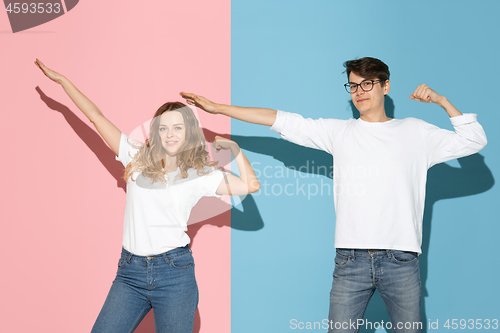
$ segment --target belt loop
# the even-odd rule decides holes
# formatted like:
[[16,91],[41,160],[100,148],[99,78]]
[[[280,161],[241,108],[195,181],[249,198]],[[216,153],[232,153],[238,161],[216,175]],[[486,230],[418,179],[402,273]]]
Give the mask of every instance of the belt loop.
[[166,263],[167,264],[169,264],[169,260],[165,251],[163,254],[162,252],[162,256],[164,260]]
[[129,252],[127,257],[126,260],[128,264],[131,264],[131,259],[133,255],[131,255],[133,254]]
[[388,258],[391,258],[392,256],[392,250],[388,249],[386,250],[387,252]]
[[351,249],[351,255],[353,261],[355,258],[355,249]]

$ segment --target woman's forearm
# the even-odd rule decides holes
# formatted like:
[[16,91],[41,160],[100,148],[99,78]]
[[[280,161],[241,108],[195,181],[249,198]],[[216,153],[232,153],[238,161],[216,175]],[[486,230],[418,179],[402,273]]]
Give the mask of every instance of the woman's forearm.
[[103,116],[102,112],[99,109],[95,104],[76,88],[76,87],[71,81],[64,77],[59,82],[67,94],[72,100],[75,104],[84,114],[91,122],[95,124],[97,119]]
[[240,176],[241,181],[246,184],[248,189],[248,193],[252,193],[257,191],[260,189],[260,185],[259,181],[254,172],[253,168],[241,149],[237,145],[233,145],[230,149],[234,157],[239,170]]

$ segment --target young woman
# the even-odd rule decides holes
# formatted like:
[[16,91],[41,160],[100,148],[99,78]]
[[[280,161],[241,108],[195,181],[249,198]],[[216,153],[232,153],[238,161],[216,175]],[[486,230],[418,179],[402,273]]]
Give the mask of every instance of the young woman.
[[144,144],[131,140],[106,118],[99,109],[66,78],[45,66],[38,59],[34,62],[48,78],[61,85],[76,105],[95,126],[97,130],[126,168],[124,177],[127,182],[127,195],[123,236],[123,247],[117,274],[101,311],[91,332],[133,332],[150,309],[154,309],[156,332],[183,333],[192,333],[195,312],[198,301],[198,290],[194,273],[194,262],[188,245],[190,240],[186,233],[190,211],[202,196],[242,195],[258,191],[260,185],[250,164],[236,143],[230,140],[217,136],[213,144],[216,149],[230,149],[240,170],[240,178],[214,169],[214,164],[208,161],[204,138],[193,111],[187,106],[179,102],[166,103],[159,108],[151,122],[149,136]]

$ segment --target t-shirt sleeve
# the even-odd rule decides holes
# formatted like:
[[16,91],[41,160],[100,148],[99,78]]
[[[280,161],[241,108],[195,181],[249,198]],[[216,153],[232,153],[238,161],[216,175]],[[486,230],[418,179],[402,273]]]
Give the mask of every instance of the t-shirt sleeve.
[[454,127],[455,131],[446,130],[422,121],[425,139],[429,160],[429,167],[449,160],[466,156],[476,153],[486,146],[487,140],[484,130],[477,120],[477,114],[465,114],[450,118],[451,122]]
[[203,177],[202,196],[210,196],[221,197],[221,195],[216,194],[216,190],[217,190],[222,181],[224,181],[224,173],[221,171],[216,169],[212,169],[212,171],[208,174]]
[[115,158],[119,161],[126,167],[132,160],[135,155],[138,151],[139,149],[134,147],[132,144],[136,145],[140,145],[142,144],[138,142],[130,139],[123,133],[122,133],[120,138],[119,149],[119,154]]
[[333,144],[336,137],[341,130],[345,128],[347,124],[347,120],[329,119],[325,119],[321,118],[317,119],[305,118],[298,114],[286,112],[278,110],[275,123],[271,126],[271,130],[277,132],[285,139],[296,144],[316,149],[323,150],[331,154],[333,150]]

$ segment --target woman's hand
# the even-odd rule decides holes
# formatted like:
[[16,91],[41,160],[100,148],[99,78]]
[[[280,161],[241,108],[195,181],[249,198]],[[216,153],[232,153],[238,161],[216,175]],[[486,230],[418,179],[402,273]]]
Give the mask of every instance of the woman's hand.
[[35,64],[36,66],[40,68],[45,75],[53,81],[59,84],[61,84],[61,83],[64,78],[64,76],[50,69],[43,64],[40,60],[36,59]]

